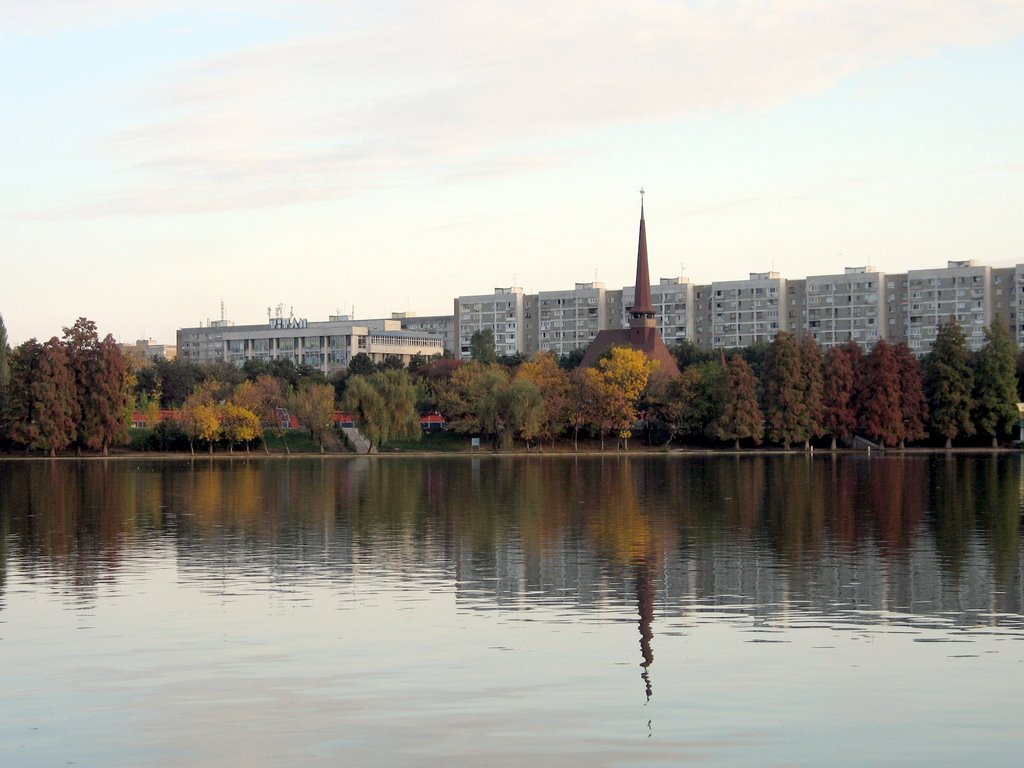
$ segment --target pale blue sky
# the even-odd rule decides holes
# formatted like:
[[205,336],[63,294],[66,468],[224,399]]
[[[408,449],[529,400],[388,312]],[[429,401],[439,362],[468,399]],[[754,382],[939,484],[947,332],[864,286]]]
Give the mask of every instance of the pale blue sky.
[[362,318],[409,310],[425,315],[451,311],[453,297],[517,283],[530,292],[561,289],[596,277],[615,289],[632,282],[639,186],[645,186],[652,277],[683,274],[700,283],[772,268],[794,278],[870,263],[887,271],[943,265],[947,259],[976,258],[996,266],[1024,262],[1024,4],[1017,0],[844,0],[564,2],[309,2],[205,0],[7,0],[0,8],[0,168],[0,308],[12,342],[49,337],[84,314],[125,342],[145,337],[173,343],[175,328],[218,317],[221,299],[236,323],[265,320],[267,306],[283,303],[311,321],[353,307]]

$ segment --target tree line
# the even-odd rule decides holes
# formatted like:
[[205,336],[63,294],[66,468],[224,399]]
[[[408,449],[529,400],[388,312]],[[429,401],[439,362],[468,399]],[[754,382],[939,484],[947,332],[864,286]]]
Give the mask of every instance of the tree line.
[[593,368],[579,367],[580,354],[496,357],[486,337],[473,345],[474,361],[417,357],[406,367],[397,357],[374,363],[365,354],[355,355],[347,369],[330,376],[287,359],[206,364],[156,359],[133,367],[110,336],[100,340],[94,323],[83,318],[43,345],[33,339],[10,350],[0,317],[0,442],[12,447],[52,454],[71,448],[103,451],[126,442],[132,412],[142,412],[151,428],[137,447],[163,451],[266,446],[265,434],[273,433],[288,451],[287,434],[292,416],[323,451],[337,408],[351,414],[373,447],[420,437],[420,415],[438,412],[453,431],[480,437],[497,451],[521,444],[528,448],[570,440],[576,449],[581,437],[625,446],[638,429],[649,444],[760,445],[807,448],[816,442],[833,447],[859,436],[888,447],[929,440],[952,442],[977,434],[996,442],[1011,435],[1017,423],[1018,352],[1005,327],[997,320],[986,330],[985,346],[970,354],[962,328],[954,322],[942,326],[931,352],[920,361],[905,344],[878,343],[867,352],[854,342],[823,352],[815,340],[779,333],[772,342],[735,350],[707,352],[685,343],[673,349],[682,376],[666,377],[642,352],[616,347]]

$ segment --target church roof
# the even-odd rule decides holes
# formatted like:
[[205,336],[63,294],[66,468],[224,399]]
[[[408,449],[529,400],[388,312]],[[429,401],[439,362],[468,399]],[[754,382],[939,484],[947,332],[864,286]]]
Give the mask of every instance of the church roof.
[[652,304],[650,285],[650,276],[648,262],[646,234],[643,203],[641,201],[641,215],[639,229],[639,234],[635,284],[634,303],[630,310],[631,314],[637,314],[654,315],[654,310]]

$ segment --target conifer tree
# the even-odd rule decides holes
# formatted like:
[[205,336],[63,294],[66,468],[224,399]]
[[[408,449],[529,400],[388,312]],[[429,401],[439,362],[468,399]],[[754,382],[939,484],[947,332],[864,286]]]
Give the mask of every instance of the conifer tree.
[[764,437],[764,418],[757,401],[756,388],[757,382],[750,365],[738,354],[734,354],[728,363],[724,374],[719,380],[717,417],[711,426],[711,433],[720,440],[734,442],[734,448],[738,450],[742,439],[751,439],[758,445]]
[[923,369],[919,361],[904,341],[893,347],[899,373],[900,387],[900,408],[902,429],[899,438],[900,448],[904,447],[906,441],[915,441],[924,439],[927,435],[928,406],[924,386]]
[[804,440],[805,450],[810,448],[809,443],[810,439],[821,437],[825,432],[824,382],[823,364],[820,348],[817,342],[812,336],[808,335],[800,344],[800,350],[802,381],[804,392],[803,398],[807,413],[807,432]]
[[831,436],[831,449],[836,450],[838,439],[846,439],[853,435],[857,426],[857,394],[859,387],[859,374],[863,356],[860,346],[852,341],[842,346],[829,349],[824,359],[823,403],[825,411],[825,432]]
[[767,433],[770,440],[787,447],[796,442],[805,442],[811,437],[810,412],[805,397],[806,393],[800,349],[794,336],[786,332],[780,332],[768,347],[765,363],[764,395],[765,403],[764,417],[767,423]]
[[1017,400],[1016,361],[1016,349],[1001,318],[996,318],[985,331],[986,341],[978,357],[975,384],[975,398],[977,405],[975,423],[982,433],[991,437],[993,447],[997,447],[999,436],[1009,434],[1017,422],[1018,416],[1016,405]]
[[896,444],[903,438],[899,367],[893,347],[884,340],[879,340],[868,355],[863,359],[860,389],[858,393],[858,426],[867,436],[879,442],[883,447]]
[[66,349],[58,338],[54,337],[41,347],[37,365],[29,387],[33,404],[32,408],[37,429],[36,439],[28,447],[44,449],[52,456],[56,456],[56,451],[64,449],[74,441],[79,414],[75,393],[73,374]]
[[975,430],[971,415],[975,402],[972,396],[974,378],[970,366],[966,338],[961,327],[954,319],[941,326],[926,364],[926,389],[931,412],[931,431],[946,437],[946,448],[952,447],[952,441],[961,435],[972,435]]
[[6,410],[6,395],[10,380],[10,349],[7,334],[2,315],[0,313],[0,443],[4,440],[7,434],[7,430],[5,414]]

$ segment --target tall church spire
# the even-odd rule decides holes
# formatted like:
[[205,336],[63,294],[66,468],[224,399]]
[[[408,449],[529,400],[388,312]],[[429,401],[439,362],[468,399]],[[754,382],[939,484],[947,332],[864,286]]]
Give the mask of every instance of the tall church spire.
[[643,325],[643,321],[649,318],[653,319],[655,313],[652,305],[651,296],[643,200],[644,192],[641,188],[641,210],[636,275],[634,290],[634,304],[629,310],[630,314],[633,319],[632,325],[638,321]]

